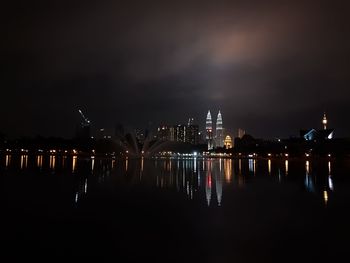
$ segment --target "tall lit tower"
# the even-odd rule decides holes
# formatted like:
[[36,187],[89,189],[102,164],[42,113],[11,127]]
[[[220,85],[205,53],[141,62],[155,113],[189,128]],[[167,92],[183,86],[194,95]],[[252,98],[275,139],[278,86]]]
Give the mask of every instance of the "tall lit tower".
[[219,147],[223,147],[224,143],[223,128],[222,116],[220,111],[219,111],[217,116],[216,127],[216,146]]
[[209,110],[207,114],[206,121],[206,139],[208,147],[208,151],[209,150],[213,149],[213,137],[212,120],[210,110]]
[[326,113],[324,113],[322,121],[324,131],[325,130],[327,129],[327,125],[328,121],[327,120]]

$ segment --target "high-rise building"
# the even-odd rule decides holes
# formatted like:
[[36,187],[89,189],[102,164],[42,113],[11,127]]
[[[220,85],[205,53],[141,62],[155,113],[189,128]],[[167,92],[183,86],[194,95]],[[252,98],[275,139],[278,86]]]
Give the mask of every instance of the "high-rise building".
[[194,124],[194,119],[192,118],[190,118],[188,122],[188,124],[186,128],[186,142],[188,142],[195,145],[198,144],[199,140],[199,126]]
[[206,121],[206,139],[208,147],[208,150],[212,150],[213,148],[213,135],[212,120],[210,110],[209,110],[207,114]]
[[194,118],[189,118],[188,122],[188,126],[194,125]]
[[220,111],[219,111],[217,116],[216,127],[216,147],[223,147],[224,143],[223,126],[222,116]]
[[158,127],[157,132],[157,139],[159,140],[166,141],[170,139],[170,131],[168,127],[169,126],[164,125],[160,125],[162,126]]
[[186,126],[184,125],[178,125],[174,127],[175,129],[175,141],[180,142],[185,142],[186,140]]

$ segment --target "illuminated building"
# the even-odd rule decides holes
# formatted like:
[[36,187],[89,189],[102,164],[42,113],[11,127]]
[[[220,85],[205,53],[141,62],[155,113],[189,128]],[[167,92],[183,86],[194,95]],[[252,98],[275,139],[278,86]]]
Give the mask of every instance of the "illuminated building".
[[217,116],[216,127],[216,146],[219,147],[223,147],[224,144],[223,125],[221,112],[219,111]]
[[327,129],[327,127],[328,121],[325,113],[324,113],[322,121],[323,129],[319,130],[313,129],[305,130],[301,130],[300,133],[301,137],[308,141],[321,140],[326,140],[333,139],[334,135],[334,129]]
[[209,110],[207,114],[206,121],[206,139],[208,147],[208,150],[212,150],[213,148],[213,137],[212,120],[210,110]]
[[327,123],[328,121],[327,120],[326,113],[324,113],[322,121],[324,131],[325,130],[327,130]]
[[186,138],[186,126],[184,125],[178,125],[174,127],[175,131],[175,141],[178,142],[185,142]]
[[188,122],[188,124],[186,128],[186,132],[185,141],[187,142],[195,145],[198,144],[199,140],[199,126],[194,124],[194,119],[192,118],[190,118]]
[[233,146],[232,142],[232,138],[228,135],[225,137],[224,144],[225,148],[228,149],[232,148]]
[[170,139],[170,131],[168,127],[169,126],[163,125],[159,127],[158,126],[157,133],[157,139],[162,141],[166,141]]

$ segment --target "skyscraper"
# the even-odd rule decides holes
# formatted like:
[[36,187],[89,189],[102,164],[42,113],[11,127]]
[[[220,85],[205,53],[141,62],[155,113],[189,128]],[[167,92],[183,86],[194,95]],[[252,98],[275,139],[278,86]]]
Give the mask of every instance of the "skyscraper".
[[185,141],[195,145],[198,144],[199,138],[198,133],[199,135],[199,129],[198,125],[195,125],[194,122],[194,118],[189,118],[188,124],[186,128],[186,136]]
[[223,147],[224,143],[223,126],[222,116],[220,111],[219,111],[217,116],[216,127],[216,147]]
[[209,110],[207,114],[206,121],[206,139],[208,147],[208,150],[212,150],[213,148],[213,137],[212,120],[210,110]]

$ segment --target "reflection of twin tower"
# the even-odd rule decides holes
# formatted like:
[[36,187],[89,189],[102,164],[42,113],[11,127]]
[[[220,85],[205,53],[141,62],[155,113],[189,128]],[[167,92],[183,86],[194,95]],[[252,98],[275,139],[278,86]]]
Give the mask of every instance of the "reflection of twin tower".
[[211,150],[215,147],[223,147],[224,145],[224,135],[222,117],[219,109],[216,122],[216,129],[215,138],[213,135],[213,128],[211,115],[210,110],[209,110],[207,114],[206,121],[206,139],[208,147],[208,150]]

